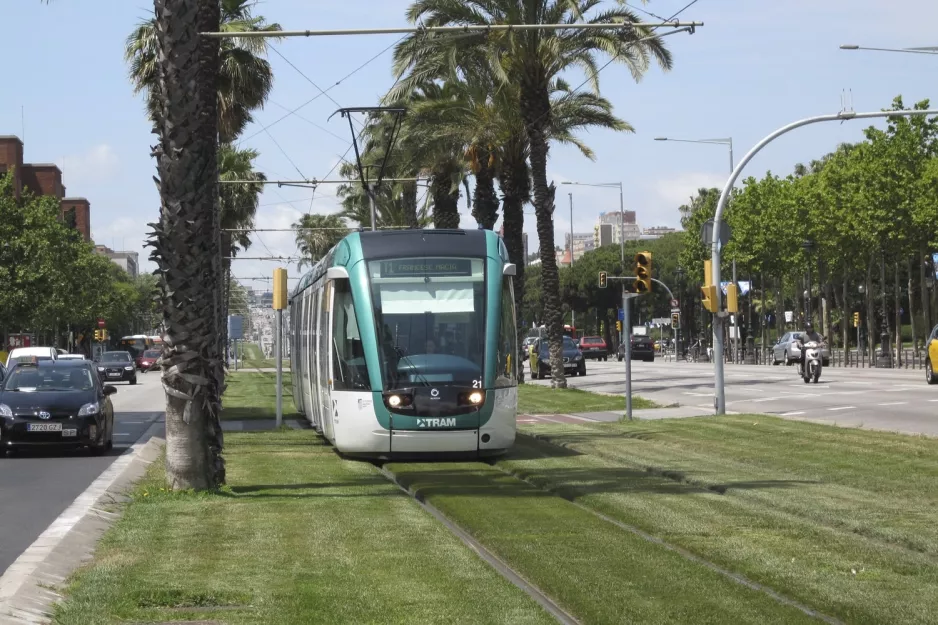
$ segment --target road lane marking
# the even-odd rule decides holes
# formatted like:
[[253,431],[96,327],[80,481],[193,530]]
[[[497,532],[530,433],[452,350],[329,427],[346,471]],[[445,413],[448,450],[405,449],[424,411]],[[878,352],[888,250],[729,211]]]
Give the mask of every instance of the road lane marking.
[[854,409],[857,407],[853,406],[842,406],[838,407],[834,407],[826,409],[829,411],[837,411],[849,409]]
[[779,415],[784,417],[788,416],[793,416],[798,415],[805,414],[805,411],[792,411],[790,412],[782,413]]
[[769,398],[764,398],[752,400],[748,400],[752,403],[758,403],[772,401],[787,399],[790,399],[787,397],[767,397]]
[[909,402],[894,402],[880,403],[876,405],[878,406],[887,406],[904,405],[908,403]]

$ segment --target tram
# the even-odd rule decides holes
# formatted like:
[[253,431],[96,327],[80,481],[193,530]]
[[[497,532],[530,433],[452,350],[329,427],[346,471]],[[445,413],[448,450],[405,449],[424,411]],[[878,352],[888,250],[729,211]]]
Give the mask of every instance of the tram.
[[501,238],[490,230],[432,230],[360,231],[347,235],[303,277],[289,297],[293,399],[298,411],[341,453],[351,456],[392,457],[444,454],[485,456],[502,454],[514,444],[516,431],[518,366],[513,278],[516,272]]

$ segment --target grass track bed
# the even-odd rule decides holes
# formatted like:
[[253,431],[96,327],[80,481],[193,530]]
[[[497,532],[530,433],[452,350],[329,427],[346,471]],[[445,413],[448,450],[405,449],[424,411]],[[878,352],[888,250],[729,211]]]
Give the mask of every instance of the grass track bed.
[[554,622],[533,600],[501,577],[369,464],[340,459],[309,430],[226,435],[229,487],[220,494],[172,494],[161,490],[163,466],[156,462],[123,514],[99,546],[94,563],[78,573],[70,585],[67,601],[57,609],[55,622],[65,624],[181,621],[191,619],[216,620],[231,625],[266,623],[446,623],[540,624]]
[[553,489],[618,520],[637,527],[823,612],[852,623],[935,623],[938,612],[938,440],[833,427],[758,416],[730,416],[597,425],[537,425],[525,429],[566,446],[564,455],[554,446],[522,436],[513,455],[499,465],[545,488]]
[[386,466],[404,484],[416,491],[583,623],[786,623],[817,622],[795,608],[782,605],[761,592],[744,587],[705,567],[603,520],[557,497],[482,463],[420,464],[390,463]]

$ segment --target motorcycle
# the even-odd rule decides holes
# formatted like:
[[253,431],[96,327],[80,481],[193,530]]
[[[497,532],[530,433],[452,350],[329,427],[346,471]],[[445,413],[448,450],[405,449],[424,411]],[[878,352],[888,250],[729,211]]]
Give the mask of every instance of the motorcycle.
[[804,356],[804,361],[801,373],[804,383],[808,383],[812,381],[817,384],[820,376],[822,367],[821,350],[821,343],[814,341],[810,341],[802,345],[802,349]]

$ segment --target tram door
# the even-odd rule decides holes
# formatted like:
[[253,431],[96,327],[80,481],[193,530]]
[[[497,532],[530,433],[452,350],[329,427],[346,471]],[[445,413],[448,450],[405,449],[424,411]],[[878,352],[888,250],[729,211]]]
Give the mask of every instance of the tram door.
[[322,289],[316,289],[311,296],[309,304],[310,310],[309,318],[307,322],[310,330],[310,337],[306,352],[307,354],[306,362],[309,372],[309,393],[311,409],[311,419],[317,431],[322,431],[322,416],[320,404],[320,386],[318,360],[317,354],[318,350],[319,332],[320,301],[322,296]]
[[334,441],[333,410],[331,391],[330,364],[332,359],[331,340],[331,312],[333,295],[333,281],[327,280],[321,294],[317,324],[318,349],[316,351],[319,385],[319,410],[321,427],[325,436]]

